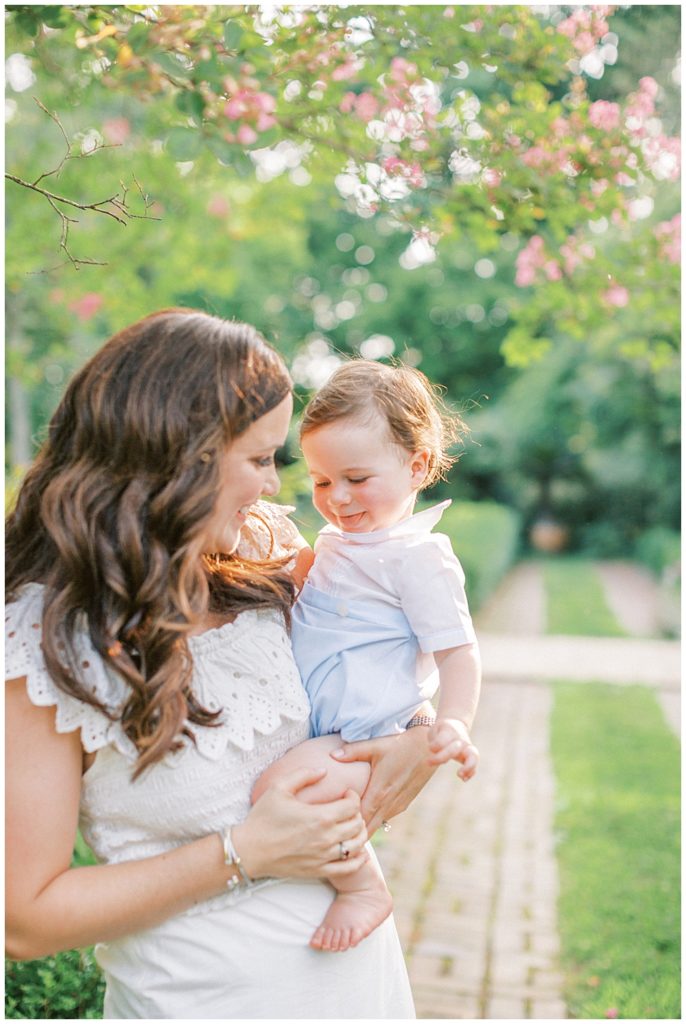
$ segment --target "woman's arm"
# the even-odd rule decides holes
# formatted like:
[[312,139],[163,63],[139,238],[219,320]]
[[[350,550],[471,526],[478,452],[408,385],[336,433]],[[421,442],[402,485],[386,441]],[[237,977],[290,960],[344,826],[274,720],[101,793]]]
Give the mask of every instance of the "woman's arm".
[[[151,927],[201,901],[223,892],[231,873],[224,862],[222,843],[217,835],[206,836],[162,855],[121,864],[69,868],[76,834],[81,783],[82,753],[78,731],[62,734],[55,732],[54,708],[34,707],[27,695],[24,677],[6,683],[6,953],[14,959],[27,959],[116,938]],[[359,811],[359,799],[354,793],[329,804],[311,806],[297,800],[295,793],[321,777],[321,771],[297,771],[258,802],[244,823],[234,829],[235,845],[251,877],[337,877],[354,871],[367,859],[363,847],[366,835]],[[346,861],[337,861],[341,840],[354,852]]]

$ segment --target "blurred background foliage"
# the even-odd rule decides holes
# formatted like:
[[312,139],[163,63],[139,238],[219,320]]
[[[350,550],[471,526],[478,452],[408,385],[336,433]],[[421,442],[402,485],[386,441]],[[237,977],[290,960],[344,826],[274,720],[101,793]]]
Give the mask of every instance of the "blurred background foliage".
[[[346,70],[292,100],[287,117],[282,94],[295,73],[278,65],[316,51],[307,14],[288,23],[270,45],[250,27],[257,7],[172,7],[155,8],[6,6],[8,69],[7,172],[84,204],[124,196],[122,224],[103,213],[61,206],[79,222],[69,225],[67,248],[59,249],[64,223],[44,195],[7,181],[7,473],[10,484],[22,476],[69,375],[111,332],[157,307],[187,305],[254,322],[287,358],[303,401],[342,357],[401,358],[439,382],[472,429],[452,476],[429,497],[504,504],[517,518],[526,544],[530,525],[543,518],[563,524],[569,547],[601,556],[649,555],[654,569],[673,559],[679,520],[679,264],[663,255],[658,227],[679,213],[679,186],[672,176],[637,172],[623,207],[639,201],[632,216],[613,215],[607,189],[589,213],[582,182],[599,174],[590,164],[574,177],[553,178],[529,166],[526,192],[513,187],[526,163],[499,154],[498,125],[517,123],[532,143],[564,106],[588,115],[588,102],[625,102],[646,75],[655,81],[658,109],[652,133],[671,133],[679,123],[680,10],[676,5],[587,8],[608,16],[599,67],[577,61],[571,39],[556,27],[578,7],[446,7],[369,8],[378,23],[378,39],[358,44],[367,62],[356,78]],[[428,153],[390,146],[408,162],[417,157],[429,184],[395,201],[382,192],[372,210],[333,183],[352,154],[371,160],[365,123],[339,111],[346,95],[369,95],[394,54],[404,53],[425,73],[442,79],[441,106],[450,111],[476,96],[488,134],[472,133],[476,153],[511,184],[501,195],[438,169],[442,140]],[[273,97],[277,122],[242,145],[221,135],[212,105],[217,74],[239,78],[249,57],[255,81]],[[570,276],[537,274],[527,285],[515,283],[523,252],[536,232],[548,248],[581,229],[594,241],[596,257]],[[284,498],[295,497],[308,529],[313,529],[295,432],[287,450]],[[332,6],[320,17],[323,49],[352,15]],[[480,48],[505,45],[500,69],[475,61]],[[299,75],[309,88],[326,72],[301,58]],[[609,280],[620,283],[616,305],[604,300]],[[207,42],[219,33],[224,43],[219,59]],[[263,153],[280,154],[281,163],[261,164]],[[603,131],[590,139],[601,151]],[[310,152],[296,149],[309,137]]]

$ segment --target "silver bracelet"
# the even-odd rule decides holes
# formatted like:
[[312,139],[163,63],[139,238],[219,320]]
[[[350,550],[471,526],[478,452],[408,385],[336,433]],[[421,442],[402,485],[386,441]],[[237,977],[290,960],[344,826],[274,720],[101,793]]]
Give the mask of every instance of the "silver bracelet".
[[417,714],[409,720],[405,728],[408,729],[418,726],[430,726],[434,725],[436,720],[435,716],[424,714]]
[[229,891],[233,891],[241,886],[247,887],[253,885],[253,879],[250,878],[242,864],[241,859],[234,847],[232,839],[232,826],[219,835],[222,840],[224,855],[224,861],[227,866],[233,868],[233,873],[227,881],[227,887]]

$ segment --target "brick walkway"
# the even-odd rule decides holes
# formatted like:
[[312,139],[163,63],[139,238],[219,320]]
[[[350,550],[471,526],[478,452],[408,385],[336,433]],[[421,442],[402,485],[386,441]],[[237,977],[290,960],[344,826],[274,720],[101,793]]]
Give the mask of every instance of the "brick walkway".
[[407,957],[418,1017],[458,1019],[539,1018],[557,1019],[566,1017],[557,963],[558,947],[556,916],[557,876],[552,844],[553,784],[547,741],[551,694],[546,685],[493,681],[485,683],[475,737],[483,758],[477,776],[465,785],[448,765],[439,771],[405,814],[394,820],[391,832],[380,840],[377,850],[394,898],[396,922]]
[[[377,852],[394,898],[396,921],[407,961],[419,1019],[561,1019],[567,1016],[558,961],[559,951],[556,909],[558,885],[554,846],[554,783],[548,745],[552,689],[546,678],[566,678],[579,656],[578,637],[566,649],[545,649],[546,672],[531,671],[543,617],[540,575],[525,564],[504,585],[501,602],[488,608],[484,649],[484,687],[474,735],[482,756],[477,776],[467,785],[456,778],[452,765],[441,768],[408,810],[393,821],[391,833],[378,835]],[[655,686],[673,729],[679,730],[679,666],[675,642],[653,641],[647,661],[661,662],[644,681]],[[637,640],[628,640],[624,646],[595,651],[593,678],[602,678],[622,653],[622,663],[637,672]],[[519,609],[525,609],[526,657],[506,642],[489,647],[508,626]],[[522,659],[531,672],[522,675]]]

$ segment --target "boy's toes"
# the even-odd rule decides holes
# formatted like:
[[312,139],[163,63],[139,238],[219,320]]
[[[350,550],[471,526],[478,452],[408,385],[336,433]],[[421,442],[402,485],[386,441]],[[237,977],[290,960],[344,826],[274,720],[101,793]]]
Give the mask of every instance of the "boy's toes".
[[323,949],[323,943],[325,931],[324,927],[319,927],[315,932],[312,937],[309,944],[312,948],[319,949]]

